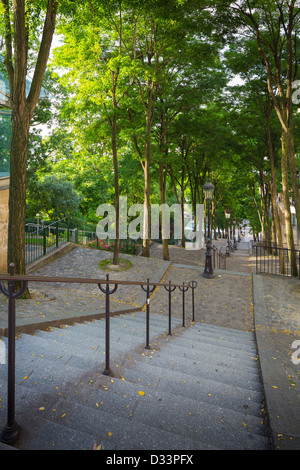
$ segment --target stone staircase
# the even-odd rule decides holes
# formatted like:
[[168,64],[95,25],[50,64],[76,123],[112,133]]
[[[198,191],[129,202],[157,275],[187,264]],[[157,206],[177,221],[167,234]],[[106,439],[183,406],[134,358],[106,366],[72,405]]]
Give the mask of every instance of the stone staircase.
[[[22,429],[21,437],[12,448],[0,443],[0,448],[72,450],[92,449],[94,443],[100,444],[103,450],[186,450],[209,449],[270,449],[270,443],[266,433],[267,428],[263,407],[263,401],[254,336],[250,333],[199,323],[192,323],[183,328],[179,319],[172,319],[172,336],[168,335],[167,317],[150,313],[150,349],[145,349],[145,311],[115,316],[111,317],[111,376],[103,376],[105,354],[105,321],[101,320],[43,331],[36,331],[35,335],[20,334],[16,342],[16,420]],[[6,422],[6,366],[0,364],[0,424],[2,429]]]

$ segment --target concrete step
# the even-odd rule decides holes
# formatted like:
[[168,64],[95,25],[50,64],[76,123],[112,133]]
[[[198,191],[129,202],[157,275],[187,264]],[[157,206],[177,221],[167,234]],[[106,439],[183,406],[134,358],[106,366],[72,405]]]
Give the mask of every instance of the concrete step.
[[[16,341],[16,419],[23,429],[22,437],[15,447],[21,449],[91,449],[94,442],[101,440],[105,449],[146,449],[150,450],[207,449],[269,449],[269,441],[265,434],[265,417],[253,335],[197,323],[183,329],[179,319],[171,337],[166,334],[167,318],[159,315],[153,317],[153,326],[151,330],[152,350],[145,349],[144,321],[146,313],[142,312],[136,316],[131,314],[112,319],[111,330],[111,363],[113,377],[103,375],[105,353],[104,333],[105,325],[104,319],[44,332],[39,331],[34,335],[21,334]],[[6,396],[6,367],[2,365],[0,369],[0,388],[1,392],[0,425],[5,425]]]
[[198,361],[194,359],[178,357],[168,351],[164,352],[159,351],[151,357],[148,356],[141,358],[141,362],[158,366],[163,363],[165,368],[181,373],[188,373],[192,376],[200,378],[204,376],[212,380],[233,386],[237,385],[243,388],[260,391],[261,389],[261,385],[259,380],[259,376],[253,378],[252,374],[247,374],[244,370],[239,367],[233,372],[227,368],[225,363],[215,363],[211,361],[210,364],[203,361]]
[[[216,448],[206,443],[201,443],[186,436],[174,434],[169,431],[160,430],[150,425],[132,421],[128,415],[122,415],[122,398],[124,407],[127,411],[128,398],[125,405],[125,397],[121,398],[106,394],[109,399],[105,410],[98,396],[99,403],[93,401],[90,394],[84,398],[84,403],[80,403],[75,397],[71,401],[67,398],[66,394],[54,397],[28,387],[24,386],[18,388],[16,395],[16,410],[17,422],[21,427],[22,433],[16,447],[8,447],[12,449],[41,450],[92,450],[93,443],[100,440],[103,444],[104,450],[137,450],[141,449],[154,450],[160,449],[164,450],[193,449],[197,447],[202,450],[210,450]],[[2,417],[0,413],[0,422],[2,425]]]
[[[257,448],[266,448],[267,440],[262,436],[263,426],[260,419],[252,416],[246,417],[240,414],[216,407],[201,404],[194,400],[180,397],[177,401],[173,395],[171,401],[169,393],[156,392],[149,387],[145,388],[112,378],[113,383],[108,381],[103,385],[105,394],[109,395],[109,402],[113,394],[116,404],[122,396],[131,410],[129,414],[127,409],[128,421],[132,423],[143,424],[157,430],[168,432],[181,437],[192,436],[194,449],[202,449],[204,444],[210,447],[232,449]],[[89,414],[86,397],[91,397],[92,404],[91,409],[93,415],[97,406],[93,400],[100,400],[101,411],[107,415],[103,394],[99,393],[98,388],[93,396],[91,390],[83,390],[80,398],[78,398],[79,392],[76,388],[76,404],[80,410],[78,400],[85,411],[85,415]],[[73,398],[71,395],[66,401],[60,402],[62,406],[61,411],[66,410],[69,404],[73,426],[77,425],[73,415]],[[140,391],[144,391],[145,396],[140,396]],[[109,416],[114,415],[110,411]]]
[[238,365],[250,374],[257,376],[257,366],[258,358],[253,356],[245,358],[245,357],[234,356],[229,352],[226,356],[216,348],[212,350],[207,344],[201,344],[197,347],[186,346],[182,341],[180,345],[168,338],[169,345],[168,350],[170,354],[177,354],[177,356],[183,358],[188,357],[200,363],[211,364],[214,360],[218,364],[226,365],[226,366],[230,372],[231,368],[233,373],[237,366]]
[[261,409],[261,393],[251,389],[246,389],[238,385],[234,386],[215,381],[207,377],[193,376],[187,373],[182,372],[180,375],[176,372],[168,369],[162,366],[153,365],[152,363],[145,363],[132,359],[123,362],[119,373],[127,380],[134,382],[139,382],[144,385],[153,384],[158,388],[169,389],[181,395],[193,398],[200,395],[205,398],[209,397],[209,402],[224,403],[231,409],[246,409],[250,410],[252,414],[260,415]]
[[[171,408],[175,404],[184,410],[188,410],[187,414],[192,414],[197,415],[198,424],[204,426],[208,419],[219,421],[220,414],[227,425],[239,426],[241,422],[247,425],[247,430],[259,433],[263,431],[262,417],[260,414],[256,415],[251,414],[248,407],[247,414],[244,409],[236,410],[225,407],[222,402],[214,403],[206,397],[201,401],[199,395],[190,397],[178,393],[175,387],[173,388],[172,399],[170,403],[170,394],[166,388],[160,388],[155,381],[151,382],[149,376],[147,382],[144,386],[138,379],[136,381],[128,380],[128,375],[126,370],[121,379],[116,377],[110,378],[103,376],[99,376],[97,380],[86,385],[82,382],[74,387],[70,386],[67,393],[68,399],[72,401],[75,397],[83,404],[88,396],[91,402],[101,403],[103,409],[112,408],[111,412],[118,412],[111,402],[111,396],[117,402],[122,397],[124,404],[122,413],[130,418],[136,411],[136,401],[139,396],[140,390],[144,391],[144,397],[142,401],[148,408],[153,407],[153,414],[158,408],[165,407],[170,411],[170,416],[172,416]],[[174,411],[174,415],[179,413]]]
[[197,343],[201,342],[204,343],[212,343],[217,340],[220,347],[225,348],[235,349],[241,352],[249,352],[256,353],[256,349],[254,337],[252,334],[252,340],[250,340],[249,336],[242,333],[238,338],[236,334],[232,335],[222,336],[218,333],[210,331],[206,329],[199,328],[197,331],[195,327],[190,328],[185,336],[185,341],[191,341]]

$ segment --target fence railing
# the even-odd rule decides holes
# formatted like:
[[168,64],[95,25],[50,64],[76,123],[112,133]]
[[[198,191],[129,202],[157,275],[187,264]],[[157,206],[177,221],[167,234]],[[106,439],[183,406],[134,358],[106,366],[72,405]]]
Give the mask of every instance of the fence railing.
[[25,257],[26,265],[45,255],[49,252],[60,246],[62,244],[70,240],[71,233],[68,227],[63,226],[62,221],[57,221],[49,225],[27,224],[25,226]]
[[286,276],[291,276],[300,277],[300,250],[293,250],[283,247],[260,245],[253,245],[253,252],[255,259],[256,273],[262,273]]
[[[19,438],[21,430],[15,419],[15,347],[16,325],[16,299],[20,297],[26,290],[30,282],[61,283],[90,284],[96,284],[105,295],[105,368],[102,374],[107,375],[111,375],[110,362],[110,296],[114,294],[120,285],[135,286],[140,286],[146,295],[146,343],[145,348],[150,349],[149,339],[150,329],[150,294],[154,292],[157,288],[164,288],[168,293],[169,304],[168,315],[168,334],[172,336],[171,321],[171,297],[172,293],[177,287],[182,293],[182,326],[185,327],[185,294],[190,288],[192,292],[192,321],[195,321],[194,296],[194,291],[197,286],[197,281],[183,282],[182,284],[162,283],[146,282],[118,280],[110,280],[108,273],[105,279],[80,278],[60,277],[48,277],[29,275],[14,275],[15,266],[12,262],[10,266],[10,271],[9,275],[0,275],[0,290],[8,299],[8,364],[7,387],[7,423],[1,434],[0,441],[10,445]],[[110,289],[110,284],[114,285]]]
[[[71,242],[89,247],[110,251],[114,251],[115,240],[103,240],[98,237],[96,232],[88,230],[76,228],[70,228],[74,225],[66,219],[62,219],[53,223],[40,225],[31,223],[26,224],[25,229],[25,255],[26,264],[33,262],[59,246],[66,242]],[[119,247],[120,253],[137,254],[143,244],[141,240],[128,239],[120,240]]]
[[226,253],[222,253],[222,251],[214,245],[213,246],[213,268],[216,269],[226,270]]

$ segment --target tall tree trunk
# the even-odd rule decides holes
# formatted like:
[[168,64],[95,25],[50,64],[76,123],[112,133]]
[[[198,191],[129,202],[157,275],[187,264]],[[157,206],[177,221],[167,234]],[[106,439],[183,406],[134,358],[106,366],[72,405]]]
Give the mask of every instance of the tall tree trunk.
[[295,204],[296,216],[298,229],[300,230],[300,190],[298,184],[297,175],[297,171],[295,157],[295,152],[294,143],[293,132],[292,128],[289,128],[287,136],[287,142],[288,154],[290,174],[291,184],[293,193],[293,197]]
[[181,247],[184,248],[185,248],[186,244],[185,241],[185,237],[184,220],[185,222],[184,213],[184,192],[185,188],[184,186],[185,170],[184,166],[182,166],[182,170],[181,187],[180,202],[181,208],[182,228],[181,243]]
[[[293,123],[293,109],[292,94],[293,80],[296,78],[298,69],[297,52],[296,29],[296,23],[295,26],[295,41],[292,36],[294,20],[299,13],[299,6],[296,6],[296,14],[294,11],[296,2],[294,0],[289,6],[289,19],[287,37],[287,89],[286,93],[287,121],[286,131],[287,145],[288,159],[289,163],[291,184],[295,203],[296,214],[298,229],[300,229],[300,193],[296,173],[295,149],[294,146]],[[295,61],[294,72],[293,71],[293,65]]]
[[270,121],[270,114],[267,118],[267,136],[269,153],[271,170],[271,193],[272,211],[273,219],[275,227],[275,235],[278,237],[273,239],[277,249],[277,241],[278,239],[279,251],[279,256],[280,270],[281,274],[286,274],[285,268],[283,247],[283,243],[281,225],[278,212],[277,201],[276,173],[275,168],[275,158],[274,151],[271,134]]
[[168,237],[169,235],[166,230],[166,217],[164,205],[165,203],[165,185],[164,166],[164,162],[160,160],[159,165],[159,191],[160,195],[161,215],[161,223],[162,237],[163,255],[163,259],[165,260],[169,260]]
[[25,259],[25,244],[26,200],[26,176],[27,158],[30,118],[26,112],[21,115],[14,109],[12,124],[11,152],[10,157],[10,175],[13,175],[10,179],[9,201],[8,248],[7,254],[8,260],[8,264],[15,263],[15,272],[19,274],[25,274],[26,270]]
[[172,167],[169,168],[169,173],[171,177],[171,180],[173,188],[177,203],[180,204],[181,210],[181,247],[185,248],[185,243],[184,222],[184,188],[185,190],[184,180],[185,176],[184,171],[184,164],[182,167],[181,182],[176,181],[180,186],[180,199],[179,199],[175,182],[175,179]]
[[144,214],[143,237],[143,248],[142,255],[145,257],[150,257],[150,216],[151,212],[150,199],[150,140],[146,144],[145,158],[144,169]]
[[168,222],[169,232],[167,232],[165,206],[166,179],[166,174],[165,161],[168,155],[168,149],[166,145],[166,134],[165,117],[164,112],[161,112],[161,116],[160,120],[161,126],[160,131],[161,131],[159,144],[161,157],[159,163],[159,192],[160,196],[161,216],[161,223],[163,255],[163,260],[169,260],[169,248],[170,226]]
[[119,189],[118,163],[117,144],[117,135],[116,137],[117,129],[117,112],[115,111],[111,124],[112,136],[112,147],[113,157],[114,175],[115,197],[115,206],[116,216],[115,225],[116,223],[115,232],[116,234],[114,250],[113,262],[114,266],[119,264],[119,252],[120,230],[120,215],[119,198],[120,194]]
[[146,120],[146,127],[145,153],[144,176],[145,185],[144,190],[144,221],[143,244],[143,248],[142,255],[145,257],[150,257],[150,226],[151,216],[150,193],[150,171],[151,149],[151,134],[152,114],[152,110],[154,103],[153,93],[154,87],[154,82],[148,78],[147,89],[147,97]]
[[283,199],[286,234],[287,245],[289,250],[289,256],[291,267],[291,272],[292,276],[298,276],[298,272],[296,258],[292,226],[290,207],[290,200],[288,180],[288,151],[287,138],[286,134],[283,129],[281,138],[282,142],[282,155],[281,159],[282,181]]
[[29,94],[26,98],[26,81],[29,31],[29,22],[25,12],[26,4],[25,0],[13,0],[14,24],[13,29],[10,23],[9,1],[1,0],[5,13],[5,37],[6,53],[5,62],[8,73],[12,106],[12,130],[10,160],[10,184],[9,207],[8,242],[7,260],[9,264],[14,261],[16,267],[15,272],[19,274],[25,274],[26,270],[25,259],[25,232],[26,210],[26,169],[30,122],[39,97],[55,27],[56,13],[58,4],[57,0],[48,0],[47,9],[42,38]]
[[[293,132],[292,95],[292,84],[297,74],[298,63],[296,59],[297,57],[297,43],[296,39],[297,25],[299,11],[294,0],[283,6],[283,2],[275,2],[278,10],[278,17],[277,24],[271,22],[272,31],[271,42],[266,43],[261,36],[260,27],[250,8],[249,11],[241,10],[243,14],[249,18],[253,25],[256,35],[259,51],[262,61],[266,65],[268,90],[272,99],[274,106],[282,128],[281,136],[282,144],[282,159],[281,163],[285,221],[288,249],[293,250],[294,244],[291,220],[289,191],[288,180],[288,161],[290,166],[292,186],[295,197],[295,201],[298,225],[299,225],[300,209],[300,197],[298,187],[296,183],[295,158]],[[292,275],[297,275],[297,268],[294,251],[290,251]],[[283,36],[280,41],[286,44],[286,53],[285,55],[279,45],[279,34],[275,34],[276,28],[281,31]],[[286,92],[284,92],[283,78],[282,71],[286,70]],[[274,79],[278,92],[277,97],[272,85]],[[264,47],[267,45],[272,60],[269,59]],[[283,66],[282,57],[285,57],[286,61]],[[273,59],[276,67],[272,69]],[[285,21],[284,11],[288,15]],[[266,8],[267,2],[263,7]],[[249,1],[246,5],[249,7]],[[294,32],[295,38],[292,37]]]

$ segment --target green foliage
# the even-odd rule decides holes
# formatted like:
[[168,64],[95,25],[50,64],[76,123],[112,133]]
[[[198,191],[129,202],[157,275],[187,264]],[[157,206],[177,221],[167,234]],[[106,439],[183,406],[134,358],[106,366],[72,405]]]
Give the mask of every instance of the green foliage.
[[47,216],[53,220],[70,216],[76,214],[79,205],[80,199],[71,182],[58,176],[52,175],[47,175],[42,178],[31,182],[30,192],[28,196],[28,200],[27,217],[34,217],[36,213],[40,212]]
[[[240,12],[248,6],[255,6],[253,17],[260,25],[264,50],[267,50],[272,15],[279,21],[277,6],[264,1],[248,2],[181,0],[116,0],[111,1],[91,0],[87,2],[64,2],[59,21],[58,32],[63,39],[63,46],[55,51],[52,65],[53,75],[47,74],[45,83],[60,103],[54,111],[55,129],[49,138],[44,138],[37,132],[32,132],[28,168],[28,211],[32,214],[41,210],[41,201],[34,202],[38,188],[50,173],[60,181],[68,181],[80,196],[76,209],[89,221],[97,223],[96,208],[104,202],[114,204],[115,188],[114,171],[118,171],[119,194],[128,196],[128,205],[144,201],[144,164],[147,145],[150,149],[150,201],[159,204],[159,164],[163,162],[166,202],[172,203],[176,201],[173,182],[178,198],[182,189],[186,202],[203,202],[201,187],[209,176],[215,185],[215,220],[218,227],[225,228],[224,209],[229,207],[234,218],[249,219],[254,230],[260,231],[260,190],[263,184],[271,182],[270,162],[266,132],[266,118],[269,107],[272,139],[275,158],[277,189],[281,191],[280,158],[280,124],[268,95],[265,68],[257,49],[257,43],[250,20]],[[46,102],[41,102],[35,113],[35,122],[53,122],[53,108]],[[299,118],[295,111],[295,146],[299,150]],[[244,81],[236,86],[227,86],[230,79],[238,75]],[[286,70],[286,54],[282,52],[282,75]],[[118,164],[113,164],[114,149],[117,151]],[[67,211],[56,206],[55,212],[63,214]],[[58,184],[54,183],[53,193],[59,193]],[[32,21],[38,21],[38,8]],[[115,124],[115,143],[113,139],[113,124]]]

